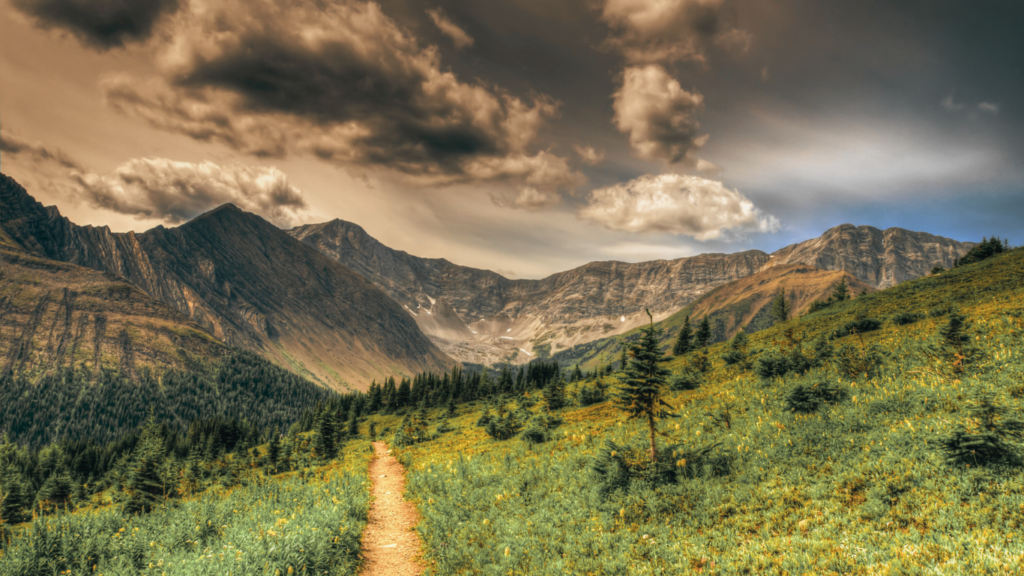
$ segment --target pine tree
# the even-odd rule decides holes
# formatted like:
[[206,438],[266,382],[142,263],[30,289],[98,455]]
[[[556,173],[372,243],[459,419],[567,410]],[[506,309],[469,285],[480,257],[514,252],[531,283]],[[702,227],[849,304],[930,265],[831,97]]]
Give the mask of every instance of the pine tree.
[[24,510],[30,507],[25,488],[25,482],[17,466],[9,459],[3,457],[5,452],[13,452],[14,448],[13,444],[9,443],[5,434],[3,445],[0,448],[0,526],[20,523],[27,519]]
[[129,494],[129,498],[125,505],[124,510],[126,514],[144,513],[154,508],[164,497],[164,484],[159,475],[158,469],[164,456],[164,441],[161,429],[152,413],[144,428],[134,455],[134,459],[130,466],[125,489]]
[[317,458],[324,461],[333,459],[337,455],[335,443],[336,429],[333,411],[325,407],[314,424],[315,428],[313,436],[313,450]]
[[839,302],[843,302],[849,299],[849,291],[845,276],[844,274],[839,282],[834,285],[833,290],[830,297],[831,301],[838,303]]
[[790,304],[786,297],[784,287],[773,300],[771,310],[771,316],[779,323],[787,321],[790,315]]
[[948,322],[938,329],[938,339],[926,348],[926,354],[950,364],[955,374],[964,374],[965,366],[973,360],[976,352],[971,345],[971,336],[966,332],[970,329],[970,324],[965,316],[956,311],[950,313]]
[[543,394],[544,400],[547,406],[548,410],[552,411],[560,409],[566,406],[565,386],[565,382],[561,375],[550,380],[548,384],[544,389]]
[[628,346],[623,345],[621,350],[619,372],[625,372],[628,365],[629,356],[628,353]]
[[693,347],[693,333],[690,321],[689,315],[687,315],[677,338],[673,351],[673,355],[677,356],[681,356],[689,352]]
[[359,426],[358,413],[354,405],[350,411],[348,420],[347,425],[347,431],[349,436],[353,438],[359,436]]
[[695,337],[696,344],[696,348],[705,348],[710,344],[711,336],[711,328],[709,319],[706,315],[698,326]]
[[617,406],[628,414],[629,419],[646,419],[649,428],[650,440],[650,455],[652,462],[657,462],[656,433],[656,420],[673,417],[672,408],[663,398],[667,391],[666,378],[670,372],[659,365],[665,359],[661,356],[657,332],[653,324],[653,317],[647,312],[651,319],[650,326],[642,330],[639,344],[633,348],[632,359],[625,375],[625,381],[616,396]]
[[276,471],[281,453],[280,433],[277,427],[275,427],[268,442],[267,455],[269,467],[272,470]]

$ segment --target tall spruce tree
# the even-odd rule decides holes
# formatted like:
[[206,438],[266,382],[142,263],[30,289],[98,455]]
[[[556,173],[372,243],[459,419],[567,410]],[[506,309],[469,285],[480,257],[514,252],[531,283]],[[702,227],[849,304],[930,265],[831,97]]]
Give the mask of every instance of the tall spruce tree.
[[684,319],[683,325],[679,333],[673,349],[673,355],[678,356],[686,355],[693,347],[693,331],[690,322],[689,314]]
[[628,351],[628,345],[623,344],[620,356],[619,372],[625,372],[628,365],[629,356]]
[[640,341],[633,349],[631,361],[625,375],[625,380],[616,395],[616,405],[626,413],[630,419],[643,419],[647,421],[649,432],[651,462],[657,462],[656,434],[658,420],[675,416],[671,411],[673,407],[664,400],[664,396],[667,392],[666,379],[670,372],[659,364],[665,360],[661,355],[658,335],[653,323],[653,316],[647,311],[650,318],[650,325],[642,330]]
[[333,459],[337,455],[335,442],[336,430],[334,411],[325,406],[320,412],[314,424],[313,445],[313,450],[317,458],[325,461]]
[[705,348],[710,344],[711,336],[711,328],[709,319],[706,315],[698,326],[695,337],[696,344],[696,348]]
[[155,417],[151,414],[142,433],[132,461],[130,465],[125,488],[129,496],[124,508],[125,514],[134,514],[148,512],[158,505],[164,496],[164,484],[159,475],[158,469],[164,457],[164,440],[160,425],[156,423]]
[[773,300],[771,306],[771,316],[779,323],[787,321],[790,315],[790,305],[785,293],[785,289],[783,287]]
[[565,386],[565,382],[560,374],[551,379],[544,389],[543,394],[544,400],[549,410],[554,411],[562,408],[566,406]]
[[843,302],[849,299],[849,289],[844,274],[839,282],[834,285],[830,298],[831,302]]

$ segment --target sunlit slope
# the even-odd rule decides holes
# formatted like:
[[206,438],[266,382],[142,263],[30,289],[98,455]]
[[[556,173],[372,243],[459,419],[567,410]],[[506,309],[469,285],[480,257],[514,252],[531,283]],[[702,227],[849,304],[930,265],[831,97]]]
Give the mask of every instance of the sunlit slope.
[[[686,316],[694,323],[707,316],[712,326],[712,342],[718,342],[733,336],[743,327],[750,333],[770,326],[775,323],[770,314],[771,300],[784,289],[792,311],[797,314],[804,313],[813,301],[827,299],[836,284],[845,277],[851,296],[874,292],[874,288],[847,272],[839,270],[824,270],[800,264],[769,267],[754,274],[717,287],[678,312],[655,324],[662,331],[662,342],[669,351]],[[617,360],[621,353],[621,342],[634,342],[639,335],[639,328],[624,334],[577,346],[554,355],[563,366],[580,364],[581,368],[589,369]]]
[[16,529],[9,542],[0,548],[0,574],[164,574],[168,575],[229,574],[261,575],[310,574],[355,575],[360,562],[360,539],[370,505],[370,483],[366,470],[372,453],[368,442],[355,442],[332,464],[295,473],[267,476],[254,472],[243,476],[243,484],[228,490],[216,488],[195,496],[172,502],[147,514],[125,516],[120,505],[101,505],[71,513],[39,518]]
[[[627,420],[609,403],[557,412],[564,421],[549,442],[533,445],[518,437],[496,442],[475,424],[484,406],[462,407],[462,414],[450,422],[457,430],[400,451],[410,468],[409,487],[424,516],[421,528],[435,574],[498,573],[561,574],[1007,574],[1019,569],[1024,549],[1017,536],[1024,525],[1024,475],[1016,464],[954,464],[942,446],[956,431],[978,431],[977,410],[982,399],[1005,410],[1007,419],[1021,414],[1024,377],[1024,252],[1019,251],[859,298],[751,335],[748,350],[756,360],[798,346],[813,358],[813,341],[858,320],[879,319],[879,329],[833,339],[836,356],[806,374],[766,380],[721,360],[727,342],[710,348],[712,367],[697,390],[671,393],[668,398],[680,417],[661,424],[660,447],[676,446],[662,457],[677,468],[678,480],[657,486],[635,480],[603,497],[593,463],[607,440],[618,443],[622,466],[645,467],[643,426]],[[970,343],[978,351],[961,375],[950,364],[926,355],[924,347],[949,320],[952,308],[968,317]],[[844,370],[843,353],[853,357],[876,351],[882,361],[875,376],[852,377]],[[801,404],[798,389],[830,388],[838,395],[803,414],[793,409]],[[667,363],[675,374],[694,361],[692,355]],[[1010,441],[1011,454],[1022,455],[1020,444]],[[570,391],[596,383],[570,384]]]

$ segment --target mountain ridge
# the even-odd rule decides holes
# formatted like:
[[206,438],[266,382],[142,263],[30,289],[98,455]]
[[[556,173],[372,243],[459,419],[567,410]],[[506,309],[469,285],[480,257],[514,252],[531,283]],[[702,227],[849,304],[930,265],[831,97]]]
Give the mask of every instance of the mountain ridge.
[[[789,245],[771,254],[756,250],[633,263],[610,260],[589,263],[539,279],[510,279],[492,271],[458,265],[442,258],[422,258],[386,246],[357,224],[336,218],[327,222],[296,227],[286,232],[367,278],[385,291],[415,317],[422,330],[449,355],[463,361],[486,364],[506,361],[523,362],[586,342],[626,332],[648,321],[644,309],[649,307],[657,319],[666,318],[714,288],[774,266],[805,265],[824,270],[843,270],[876,289],[925,275],[936,264],[948,268],[974,244],[894,227],[882,230],[873,227],[842,224],[826,231],[821,237]],[[430,317],[434,304],[441,301],[450,306],[465,329],[452,319],[443,329]]]
[[263,219],[227,203],[172,229],[159,226],[142,233],[113,233],[106,227],[76,226],[54,207],[43,207],[13,180],[0,174],[0,191],[5,209],[0,221],[12,238],[41,256],[115,274],[191,318],[209,333],[231,345],[255,351],[304,376],[334,388],[365,388],[371,380],[447,368],[453,363],[425,337],[397,304],[366,279],[296,240]]

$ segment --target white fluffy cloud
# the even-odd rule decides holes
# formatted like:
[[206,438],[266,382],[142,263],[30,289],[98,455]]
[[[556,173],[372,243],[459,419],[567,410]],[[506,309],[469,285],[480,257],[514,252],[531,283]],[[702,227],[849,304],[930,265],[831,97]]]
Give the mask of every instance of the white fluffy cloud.
[[460,27],[453,22],[439,9],[432,9],[426,11],[433,22],[441,32],[450,37],[455,45],[459,49],[473,45],[474,39]]
[[112,176],[101,176],[91,173],[73,172],[72,177],[77,183],[85,200],[93,206],[135,216],[141,219],[159,219],[171,224],[181,223],[225,203],[233,203],[241,209],[258,214],[280,227],[290,227],[298,222],[300,212],[308,207],[302,192],[290,184],[286,175],[278,169],[237,165],[221,166],[211,162],[194,163],[180,162],[159,158],[132,159],[118,167]]
[[714,45],[745,50],[749,47],[750,35],[734,26],[726,0],[605,0],[602,10],[602,18],[614,32],[608,43],[618,49],[633,63],[669,62],[683,60],[706,62],[706,51],[709,46]]
[[609,229],[634,233],[661,232],[692,236],[700,241],[718,238],[728,230],[775,232],[779,227],[778,220],[772,216],[763,214],[752,202],[737,191],[728,189],[720,182],[689,175],[663,174],[643,176],[628,182],[592,191],[587,203],[578,213],[581,218],[600,224]]
[[692,153],[704,145],[708,137],[699,133],[699,124],[694,114],[703,107],[703,98],[700,94],[686,91],[661,65],[650,65],[629,67],[624,70],[620,89],[614,95],[614,123],[620,131],[629,135],[630,144],[638,156],[649,159],[661,158],[673,163],[684,161],[695,163]]

